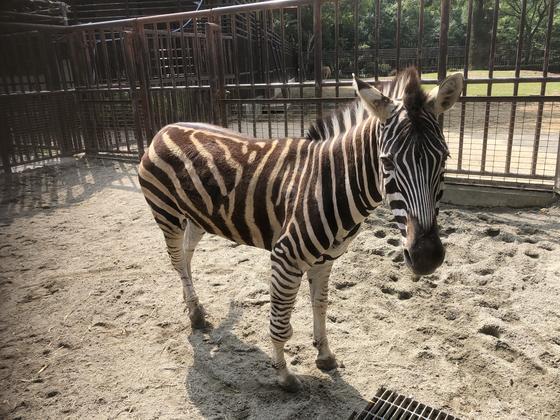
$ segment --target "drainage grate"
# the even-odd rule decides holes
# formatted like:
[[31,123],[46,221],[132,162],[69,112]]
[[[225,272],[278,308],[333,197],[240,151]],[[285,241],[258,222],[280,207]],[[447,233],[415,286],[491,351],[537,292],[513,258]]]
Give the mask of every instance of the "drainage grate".
[[410,397],[406,397],[394,391],[390,391],[383,387],[381,387],[371,401],[369,401],[364,409],[360,411],[354,411],[348,420],[424,420],[459,420],[459,418],[423,404]]

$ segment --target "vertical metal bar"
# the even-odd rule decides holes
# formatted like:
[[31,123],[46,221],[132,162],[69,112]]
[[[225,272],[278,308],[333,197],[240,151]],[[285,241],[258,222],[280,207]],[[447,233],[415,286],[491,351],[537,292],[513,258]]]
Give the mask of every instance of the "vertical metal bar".
[[242,111],[241,92],[239,87],[240,81],[239,60],[241,56],[239,49],[239,45],[237,31],[237,14],[231,15],[232,23],[232,29],[233,61],[234,67],[235,83],[237,86],[236,92],[238,100],[237,107],[237,119],[238,131],[241,132],[241,121]]
[[133,33],[126,30],[123,34],[124,37],[125,63],[128,75],[130,88],[130,95],[132,100],[133,114],[135,126],[135,132],[138,150],[138,157],[142,158],[144,151],[144,146],[140,118],[140,111],[139,100],[136,87],[137,75],[135,70],[134,37]]
[[558,193],[560,193],[560,134],[559,132],[558,141],[558,145],[556,162],[555,181],[555,185],[554,190]]
[[335,46],[334,44],[335,50],[335,79],[336,83],[335,90],[335,95],[338,99],[339,95],[340,72],[339,65],[339,35],[340,13],[340,9],[339,11],[340,5],[339,0],[334,0],[335,14]]
[[[545,78],[548,76],[548,70],[550,55],[550,45],[551,41],[553,24],[555,0],[549,0],[549,8],[547,28],[544,53],[542,77]],[[537,116],[533,149],[531,167],[531,174],[535,176],[536,170],[542,125],[542,119],[544,104],[545,103],[541,100],[538,104]],[[546,81],[544,78],[541,83],[540,96],[543,97],[546,93]]]
[[[250,71],[251,97],[254,99],[256,96],[254,71],[250,70],[254,68],[253,49],[253,41],[252,22],[252,18],[253,14],[251,12],[247,17],[247,28],[249,44],[249,59],[250,65],[249,67]],[[256,129],[256,104],[253,102],[252,107],[253,136],[255,137],[257,136]]]
[[[314,49],[315,86],[315,94],[316,98],[322,98],[322,33],[321,10],[321,0],[314,0],[313,7],[314,31],[315,38]],[[320,119],[322,115],[322,102],[317,103],[317,115]]]
[[396,68],[397,74],[400,70],[400,46],[401,28],[401,24],[402,4],[402,0],[398,0],[397,3],[397,10],[396,33]]
[[[12,171],[12,167],[10,159],[11,152],[12,154],[13,143],[8,126],[8,120],[7,113],[3,108],[0,114],[0,152],[4,173],[5,174],[10,174]],[[3,101],[7,101],[7,98],[2,98]]]
[[353,7],[354,5],[353,14],[353,30],[354,34],[353,57],[354,67],[353,72],[359,77],[358,55],[359,35],[358,24],[359,6],[360,0],[353,0]]
[[[281,59],[282,63],[282,80],[285,85],[289,81],[286,67],[286,56],[285,33],[285,25],[284,10],[282,7],[280,10],[281,40],[281,47],[282,55]],[[284,133],[285,137],[289,137],[288,130],[288,105],[285,100],[283,105],[284,111]],[[288,99],[289,97],[290,88],[285,88],[282,90],[283,94],[283,99]]]
[[417,63],[416,65],[419,76],[421,77],[422,71],[422,63],[423,47],[424,25],[424,0],[420,0],[419,9],[418,37],[417,50]]
[[[523,42],[527,4],[527,0],[522,0],[521,9],[521,13],[519,25],[518,38],[516,57],[515,76],[513,88],[513,95],[514,97],[518,96],[519,82],[522,54]],[[515,122],[517,104],[514,100],[511,105],[510,122],[508,136],[506,158],[505,173],[509,173],[511,168],[511,160]]]
[[137,21],[134,28],[136,45],[135,43],[136,56],[138,63],[138,81],[140,85],[140,96],[144,119],[143,120],[146,139],[146,146],[149,146],[151,139],[155,134],[154,123],[151,99],[151,95],[149,69],[149,53],[148,51],[144,25],[140,24]]
[[[494,66],[497,38],[497,32],[499,12],[500,0],[495,0],[493,12],[493,17],[491,41],[489,57],[488,72],[488,77],[490,81],[487,86],[487,96],[492,96]],[[485,118],[483,131],[481,165],[481,172],[486,171],[486,162],[488,138],[490,110],[491,104],[490,102],[486,102],[485,107]]]
[[118,58],[116,44],[118,41],[122,42],[121,40],[117,40],[115,36],[115,32],[111,29],[111,47],[115,69],[116,80],[117,86],[120,91],[121,87],[121,64],[119,59]]
[[112,88],[112,80],[111,69],[109,64],[109,60],[106,41],[105,32],[102,28],[100,31],[100,37],[101,51],[104,63],[103,62],[106,75],[106,84],[107,88]]
[[[440,29],[439,50],[438,73],[438,80],[440,84],[445,79],[447,71],[447,63],[448,41],[449,22],[450,0],[441,0],[440,5]],[[443,120],[444,122],[443,114],[440,114],[438,119],[440,125],[443,129]]]
[[[464,64],[463,71],[465,79],[468,79],[469,64],[470,56],[470,43],[472,27],[473,0],[468,0],[467,21],[467,29],[464,54]],[[464,100],[461,104],[460,131],[459,132],[458,158],[457,169],[461,171],[462,165],[463,150],[464,140],[465,116],[466,108],[466,103]],[[463,89],[463,96],[467,95],[468,84],[465,82]]]
[[382,0],[376,0],[375,24],[375,80],[378,81],[379,77],[379,54],[380,32],[380,15],[381,11],[380,2]]
[[214,23],[207,22],[206,25],[207,46],[209,58],[209,73],[210,79],[213,121],[214,124],[226,126],[227,122],[223,110],[224,89],[223,87],[224,75],[223,62],[220,55],[221,35],[220,26]]
[[201,65],[200,61],[201,47],[198,30],[198,22],[197,18],[193,18],[194,40],[194,52],[193,56],[194,60],[194,65],[196,73],[197,82],[199,87],[201,86]]
[[167,49],[166,54],[169,71],[169,76],[171,79],[171,83],[174,88],[176,87],[176,73],[173,67],[173,59],[174,51],[172,39],[172,34],[170,28],[170,23],[166,21],[167,41]]
[[[297,16],[298,38],[299,66],[300,98],[304,98],[303,82],[305,78],[304,70],[303,47],[302,45],[303,41],[302,26],[301,5],[297,5]],[[304,111],[305,104],[303,101],[301,104],[300,123],[300,127],[301,135],[303,138],[304,132]]]
[[[266,85],[265,94],[265,98],[270,98],[270,64],[269,51],[270,47],[269,36],[269,32],[267,23],[268,19],[268,10],[262,10],[261,20],[263,35],[262,39],[263,43],[264,55],[264,81]],[[267,111],[267,115],[268,137],[272,138],[271,106],[268,102],[266,105]]]

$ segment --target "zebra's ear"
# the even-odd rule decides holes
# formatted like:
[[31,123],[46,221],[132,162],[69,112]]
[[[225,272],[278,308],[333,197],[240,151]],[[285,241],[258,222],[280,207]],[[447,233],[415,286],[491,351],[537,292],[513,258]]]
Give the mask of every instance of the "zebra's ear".
[[432,89],[428,95],[428,99],[427,104],[436,116],[450,109],[456,102],[460,96],[463,89],[463,85],[464,81],[462,73],[454,73],[446,78],[440,85]]
[[392,113],[395,107],[393,100],[386,96],[376,88],[359,79],[353,74],[353,86],[357,94],[370,114],[376,116],[380,121],[384,122]]

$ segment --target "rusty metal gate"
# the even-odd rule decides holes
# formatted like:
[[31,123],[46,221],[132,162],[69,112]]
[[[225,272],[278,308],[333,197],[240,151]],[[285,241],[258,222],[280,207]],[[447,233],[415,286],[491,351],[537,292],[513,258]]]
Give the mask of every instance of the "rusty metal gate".
[[[0,53],[8,64],[0,70],[2,123],[2,159],[4,171],[24,163],[82,151],[95,156],[138,158],[157,130],[171,121],[209,121],[258,137],[302,136],[312,120],[353,99],[350,76],[353,72],[372,82],[389,78],[391,73],[415,64],[427,85],[438,83],[450,71],[462,71],[467,81],[461,101],[442,121],[452,156],[447,167],[450,181],[552,190],[560,188],[560,92],[550,88],[560,83],[559,67],[560,57],[558,34],[553,30],[554,17],[558,14],[558,2],[550,1],[544,15],[543,49],[528,71],[523,59],[526,54],[527,0],[521,0],[517,44],[508,47],[499,41],[505,28],[499,22],[501,3],[496,0],[488,16],[491,29],[484,72],[472,70],[472,57],[480,52],[471,39],[475,32],[476,2],[465,0],[464,35],[450,40],[451,0],[440,0],[437,10],[438,39],[426,37],[427,2],[420,0],[411,12],[402,1],[364,0],[284,0],[65,27],[9,24],[10,33],[0,35]],[[414,15],[414,43],[405,44],[404,21]],[[385,15],[389,4],[394,16]]]

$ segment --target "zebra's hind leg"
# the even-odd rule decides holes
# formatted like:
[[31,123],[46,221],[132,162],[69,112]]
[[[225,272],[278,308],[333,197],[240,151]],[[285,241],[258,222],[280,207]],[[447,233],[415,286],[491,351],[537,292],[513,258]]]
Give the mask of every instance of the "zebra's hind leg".
[[184,240],[184,249],[186,268],[186,276],[181,276],[183,288],[184,299],[188,309],[192,328],[201,330],[206,329],[209,325],[205,318],[206,313],[203,307],[200,303],[197,295],[194,289],[191,266],[191,262],[195,249],[205,232],[189,220],[187,224]]
[[313,311],[313,345],[318,349],[318,355],[316,359],[316,365],[319,369],[328,371],[339,367],[336,359],[329,346],[326,333],[326,314],[328,303],[328,283],[333,261],[323,261],[311,267],[307,273],[310,289],[310,294]]
[[284,347],[286,343],[292,335],[292,327],[290,323],[291,315],[299,288],[301,281],[302,273],[296,269],[288,268],[290,263],[277,256],[273,251],[272,256],[272,277],[270,285],[270,299],[271,303],[270,314],[270,333],[273,346],[272,366],[276,369],[278,378],[279,385],[284,389],[290,392],[296,392],[300,390],[302,386],[300,380],[288,369],[284,354]]
[[173,266],[180,276],[183,288],[183,296],[188,310],[192,328],[195,329],[202,329],[206,328],[205,313],[200,303],[193,285],[191,267],[191,260],[196,246],[202,237],[204,232],[188,220],[186,230],[172,233],[164,231],[164,234],[168,252]]

